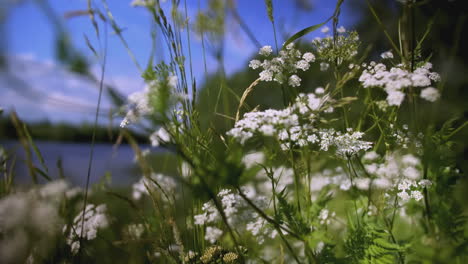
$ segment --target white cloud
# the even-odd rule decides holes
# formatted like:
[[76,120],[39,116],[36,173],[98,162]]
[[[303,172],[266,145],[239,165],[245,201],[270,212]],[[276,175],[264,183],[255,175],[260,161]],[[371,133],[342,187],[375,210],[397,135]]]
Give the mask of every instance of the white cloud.
[[[8,57],[7,69],[0,69],[0,88],[2,91],[2,96],[0,96],[0,106],[7,110],[15,109],[23,120],[34,120],[47,119],[51,121],[62,121],[75,123],[79,123],[84,121],[92,122],[94,118],[99,90],[99,85],[86,77],[68,71],[64,68],[50,61],[40,61],[32,54],[22,54]],[[142,85],[137,78],[133,78],[122,76],[110,77],[106,77],[107,82],[118,88],[122,88],[125,94],[129,93],[133,90],[141,89]],[[101,106],[103,116],[108,114],[105,111],[112,107],[110,99],[104,91]],[[102,118],[101,122],[107,122],[108,118]]]

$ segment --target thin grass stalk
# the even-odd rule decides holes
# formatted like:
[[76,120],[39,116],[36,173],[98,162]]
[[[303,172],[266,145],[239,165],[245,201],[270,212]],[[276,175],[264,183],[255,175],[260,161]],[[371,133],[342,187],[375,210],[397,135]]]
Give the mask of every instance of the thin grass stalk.
[[18,117],[16,113],[17,112],[12,112],[10,116],[14,126],[15,126],[17,134],[20,142],[25,152],[27,168],[33,182],[33,184],[38,184],[38,181],[36,173],[34,169],[34,166],[32,162],[32,155],[31,150],[27,141],[26,137],[24,133],[24,126],[21,125],[21,122]]
[[91,143],[86,180],[84,199],[82,213],[81,228],[81,232],[79,242],[80,246],[78,252],[78,262],[81,262],[81,253],[84,246],[83,241],[84,228],[85,216],[85,211],[87,204],[88,198],[88,194],[90,178],[94,153],[94,148],[96,137],[96,129],[98,124],[98,120],[101,102],[103,86],[107,60],[107,27],[108,26],[104,25],[104,33],[105,35],[104,40],[104,44],[101,65],[101,70],[98,99],[96,109],[95,117],[93,125],[93,129]]
[[243,105],[247,97],[253,90],[255,86],[259,83],[261,79],[259,78],[258,78],[253,82],[252,82],[246,90],[245,90],[240,99],[239,105],[237,109],[235,120],[235,122],[239,121],[240,117],[240,112]]
[[192,111],[193,111],[195,107],[196,98],[197,90],[196,92],[195,80],[193,75],[192,56],[191,48],[190,31],[190,25],[188,15],[187,6],[187,2],[188,1],[184,0],[185,13],[187,26],[186,30],[187,34],[187,37],[189,57],[191,82],[192,92]]
[[397,52],[400,57],[400,58],[404,58],[403,52],[402,54],[400,51],[400,50],[395,43],[383,24],[383,23],[380,18],[377,14],[375,10],[372,6],[369,0],[366,0],[368,6],[377,23],[378,23],[386,37],[389,42],[394,50]]

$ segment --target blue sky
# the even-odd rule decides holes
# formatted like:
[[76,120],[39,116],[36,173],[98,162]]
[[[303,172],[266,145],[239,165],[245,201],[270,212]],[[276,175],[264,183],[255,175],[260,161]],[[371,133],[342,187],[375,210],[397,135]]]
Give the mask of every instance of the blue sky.
[[[3,36],[7,43],[6,53],[9,63],[8,74],[0,71],[0,89],[3,95],[0,99],[0,107],[9,110],[14,108],[24,120],[39,120],[44,119],[77,123],[93,120],[93,115],[99,89],[91,82],[65,70],[55,59],[55,29],[48,16],[34,1],[26,0],[9,8]],[[131,8],[129,0],[108,0],[109,7],[120,27],[124,29],[123,34],[139,63],[144,66],[149,56],[152,43],[150,35],[151,18],[144,8]],[[127,94],[142,89],[143,83],[140,77],[140,73],[116,35],[109,28],[107,36],[108,46],[107,56],[106,83],[116,86],[122,93]],[[311,11],[300,10],[291,0],[273,0],[275,18],[279,31],[294,33],[308,26],[321,23],[333,13],[336,2],[328,0],[312,0],[313,7]],[[87,9],[87,0],[48,0],[49,4],[71,36],[75,47],[94,63],[93,71],[97,76],[100,71],[98,64],[86,44],[84,36],[88,37],[93,45],[97,47],[98,43],[88,16],[79,16],[67,19],[62,18],[67,12]],[[228,17],[226,29],[227,33],[225,47],[225,67],[228,75],[246,67],[249,58],[258,50],[232,17]],[[264,0],[235,0],[238,12],[261,44],[274,46],[274,38],[267,15]],[[194,67],[194,76],[199,84],[203,82],[204,73],[201,41],[191,33],[192,60]],[[194,20],[196,11],[206,9],[207,0],[186,0],[190,23]],[[345,2],[339,23],[349,29],[355,20]],[[219,66],[211,55],[207,54],[208,70],[213,73]],[[321,33],[319,31],[306,36],[304,40],[310,40]],[[156,56],[160,59],[164,58],[164,49],[158,49]],[[23,86],[11,80],[11,75],[23,81]],[[103,110],[109,107],[109,100],[104,97]],[[101,1],[95,0],[95,4],[102,8]],[[163,3],[164,8],[170,8],[170,3]],[[280,36],[279,43],[285,41]],[[158,41],[156,45],[162,45],[162,41]],[[100,118],[105,123],[107,118]]]

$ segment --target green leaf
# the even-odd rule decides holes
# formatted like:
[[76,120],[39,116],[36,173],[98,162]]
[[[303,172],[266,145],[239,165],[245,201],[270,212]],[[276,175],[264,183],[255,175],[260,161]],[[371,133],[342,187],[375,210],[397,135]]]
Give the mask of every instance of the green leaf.
[[44,170],[48,173],[48,169],[45,163],[45,161],[39,149],[35,143],[34,142],[25,124],[23,124],[23,127],[24,133],[29,143],[32,147],[35,153],[38,158],[40,163]]
[[92,45],[89,39],[85,33],[84,36],[86,44],[88,47],[92,52],[97,59],[99,57],[97,52],[93,46]]
[[331,18],[330,18],[325,21],[325,22],[315,25],[308,27],[296,33],[287,40],[283,45],[282,49],[284,49],[287,45],[304,36],[316,30],[326,24]]
[[33,167],[33,170],[38,173],[43,177],[49,181],[53,181],[52,180],[48,174],[40,169],[36,167]]
[[284,43],[282,49],[284,49],[287,45],[300,38],[316,30],[324,25],[332,19],[338,17],[340,10],[340,8],[344,0],[338,0],[335,9],[334,14],[325,21],[319,24],[314,25],[303,29],[292,36]]

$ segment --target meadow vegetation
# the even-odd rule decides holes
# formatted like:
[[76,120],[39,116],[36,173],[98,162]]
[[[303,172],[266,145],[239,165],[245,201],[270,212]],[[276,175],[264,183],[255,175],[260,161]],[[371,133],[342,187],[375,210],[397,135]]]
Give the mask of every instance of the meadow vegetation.
[[[459,72],[448,69],[459,55],[458,46],[451,47],[452,57],[446,57],[444,66],[432,46],[434,26],[445,14],[423,17],[424,11],[432,1],[391,1],[398,15],[383,23],[381,11],[373,1],[361,1],[373,24],[368,24],[387,48],[369,42],[369,34],[341,26],[340,16],[346,1],[338,0],[334,11],[325,22],[291,33],[284,43],[270,43],[262,47],[246,66],[247,70],[226,77],[222,52],[225,30],[225,12],[235,4],[230,1],[210,0],[207,10],[200,10],[196,18],[187,17],[186,1],[133,0],[132,7],[146,9],[164,37],[169,59],[155,64],[152,57],[141,72],[147,87],[130,95],[119,108],[122,118],[118,138],[133,147],[142,178],[129,188],[112,188],[106,179],[85,189],[70,186],[65,179],[51,180],[43,163],[35,164],[26,159],[34,183],[27,188],[15,185],[12,167],[18,162],[6,149],[0,152],[2,180],[0,187],[0,259],[5,263],[339,263],[468,263],[468,244],[466,155],[466,103],[457,101],[454,95],[460,86],[450,78]],[[208,43],[220,65],[218,72],[207,77],[203,86],[193,79],[193,67],[204,68],[191,62],[190,40],[196,37]],[[126,46],[125,39],[106,2],[90,1],[88,11],[98,39],[103,40],[102,25],[109,25]],[[12,119],[21,142],[30,155],[43,160],[27,127],[13,114]],[[130,131],[132,127],[144,132],[152,146],[165,149],[164,161],[139,147]],[[271,34],[277,37],[274,1],[265,0],[265,18],[271,22]],[[460,19],[453,29],[455,43],[460,40],[464,19]],[[90,48],[101,61],[104,73],[104,51],[89,43]],[[172,169],[163,172],[157,169],[165,161]],[[310,32],[320,32],[320,37],[309,39]],[[47,184],[37,184],[39,178],[47,178]]]

